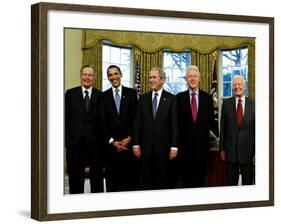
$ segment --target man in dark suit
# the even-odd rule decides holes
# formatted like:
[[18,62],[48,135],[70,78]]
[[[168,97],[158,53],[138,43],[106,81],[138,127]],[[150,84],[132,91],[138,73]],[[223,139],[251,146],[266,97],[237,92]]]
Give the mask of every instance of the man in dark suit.
[[84,186],[85,174],[88,174],[90,178],[91,188],[91,192],[102,192],[103,190],[101,159],[102,157],[99,141],[100,137],[99,134],[100,128],[99,124],[98,109],[100,91],[92,87],[95,79],[94,69],[89,65],[84,65],[80,71],[80,76],[81,86],[67,90],[65,96],[65,134],[66,156],[67,170],[69,178],[69,186],[70,194],[80,193],[84,193]]
[[245,97],[245,82],[242,76],[236,76],[233,78],[232,87],[234,96],[224,101],[222,106],[220,132],[220,145],[221,159],[226,162],[227,185],[233,186],[238,185],[239,175],[239,170],[242,176],[242,185],[252,185],[254,181],[255,147],[255,102]]
[[101,102],[101,114],[102,128],[105,141],[106,155],[105,154],[106,162],[107,191],[121,191],[136,190],[136,164],[134,160],[136,160],[132,154],[131,146],[132,130],[136,108],[137,102],[137,96],[135,90],[121,85],[122,72],[119,67],[115,65],[110,65],[107,70],[107,77],[112,86],[112,87],[102,93]]
[[140,159],[141,163],[142,185],[142,189],[148,190],[155,189],[163,189],[168,188],[168,170],[169,160],[174,159],[177,155],[178,133],[178,128],[177,105],[175,96],[169,93],[162,88],[165,80],[165,72],[161,69],[157,68],[153,68],[149,75],[149,83],[152,91],[142,95],[139,100],[135,120],[133,140],[134,141],[133,152],[136,157]]
[[192,65],[186,70],[186,79],[188,86],[188,90],[180,93],[177,96],[179,111],[179,120],[180,118],[179,127],[179,155],[181,163],[181,167],[183,187],[187,188],[192,187],[204,187],[210,148],[209,143],[209,138],[210,130],[214,128],[215,122],[213,101],[211,95],[199,89],[200,77],[199,69],[196,66]]

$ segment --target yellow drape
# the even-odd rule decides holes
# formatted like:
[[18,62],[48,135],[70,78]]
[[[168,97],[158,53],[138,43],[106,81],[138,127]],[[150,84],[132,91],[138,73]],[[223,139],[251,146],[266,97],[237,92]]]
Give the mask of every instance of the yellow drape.
[[250,99],[254,100],[255,98],[255,47],[252,45],[248,45],[248,91],[249,95],[248,95]]
[[83,49],[83,65],[88,64],[92,65],[93,66],[95,70],[96,78],[95,82],[94,87],[101,90],[102,88],[102,41],[100,40],[101,41],[97,41],[91,48]]

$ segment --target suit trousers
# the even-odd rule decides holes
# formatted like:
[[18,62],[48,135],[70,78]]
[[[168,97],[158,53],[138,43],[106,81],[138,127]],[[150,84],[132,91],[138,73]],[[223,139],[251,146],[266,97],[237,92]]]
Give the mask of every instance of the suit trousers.
[[230,186],[234,186],[238,185],[239,175],[239,173],[241,173],[242,179],[242,185],[253,185],[254,183],[254,166],[251,164],[244,164],[232,163],[226,162],[226,167],[227,181],[227,185]]
[[[111,157],[107,163],[106,168],[106,182],[107,190],[108,192],[125,191],[129,191],[136,190],[137,188],[137,183],[138,177],[137,172],[138,174],[137,166],[138,164],[136,160],[132,154],[131,151],[126,150],[124,151],[111,153]],[[115,150],[117,149],[111,149],[113,150],[111,151]]]
[[187,156],[181,161],[182,163],[182,167],[181,172],[182,170],[183,187],[186,188],[204,187],[205,185],[205,181],[207,170],[207,162],[208,162],[207,158],[199,158],[193,155],[189,155],[191,156]]
[[168,161],[163,160],[159,160],[154,157],[152,157],[148,158],[142,159],[141,164],[141,188],[144,190],[165,189],[169,188],[168,187]]
[[[90,163],[84,161],[86,161],[85,155],[84,155],[80,152],[76,152],[79,150],[76,148],[74,149],[68,149],[67,152],[67,160],[66,158],[67,166],[67,171],[69,179],[69,193],[71,194],[75,194],[84,193],[84,182],[86,177],[85,170],[86,167],[89,167],[90,169],[89,177],[91,186],[91,191],[92,193],[103,192],[103,172],[101,164],[100,163],[91,161]],[[88,157],[87,160],[89,159]]]

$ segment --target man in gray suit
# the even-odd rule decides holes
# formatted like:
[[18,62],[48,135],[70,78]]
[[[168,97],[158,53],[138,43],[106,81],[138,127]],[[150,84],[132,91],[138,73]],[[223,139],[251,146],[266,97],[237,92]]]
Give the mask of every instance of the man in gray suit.
[[239,174],[239,170],[242,176],[242,185],[252,185],[254,182],[255,149],[255,102],[245,97],[245,82],[242,76],[235,76],[233,79],[232,85],[234,96],[224,101],[222,107],[221,115],[220,138],[220,147],[221,159],[226,162],[227,185],[233,186],[238,184]]

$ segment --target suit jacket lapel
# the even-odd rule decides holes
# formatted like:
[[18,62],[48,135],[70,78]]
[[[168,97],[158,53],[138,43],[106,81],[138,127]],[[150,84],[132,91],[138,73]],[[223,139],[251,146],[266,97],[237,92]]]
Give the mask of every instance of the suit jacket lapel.
[[[90,98],[91,105],[90,109],[90,113],[87,115],[87,119],[93,118],[91,117],[94,116],[94,115],[96,111],[95,111],[97,108],[97,102],[96,104],[97,100],[97,95],[93,87],[92,90]],[[84,104],[83,102],[83,106],[84,108]]]
[[245,98],[244,113],[241,126],[243,126],[249,115],[250,111],[250,107],[249,102],[247,97],[245,97]]
[[92,89],[91,98],[90,97],[91,103],[91,110],[95,109],[96,105],[95,104],[97,96],[94,90],[95,89]]
[[113,92],[111,87],[110,89],[106,90],[108,91],[107,96],[107,100],[109,104],[109,106],[110,104],[112,109],[115,113],[117,117],[118,115],[117,108],[116,108]]
[[147,107],[149,108],[149,112],[152,119],[153,121],[154,118],[153,117],[152,102],[152,92],[151,90],[147,96],[148,97],[147,102]]
[[185,108],[187,114],[189,114],[189,116],[193,116],[191,114],[191,108],[190,101],[189,90],[187,90],[185,95],[184,96],[184,103],[183,101],[184,105],[187,105],[183,108]]
[[236,127],[237,129],[238,127],[237,112],[236,109],[236,98],[234,95],[232,98],[231,108],[232,112],[231,110],[232,113],[230,114],[233,114],[234,118],[232,118],[236,121],[234,122]]
[[[185,105],[187,101],[186,111],[187,113],[189,118],[193,121],[193,118],[191,108],[190,95],[189,88],[186,92],[185,97],[185,103],[184,101]],[[199,105],[202,104],[200,96],[200,89],[199,91],[199,97],[198,95],[199,103],[197,113],[197,117],[196,121],[197,123],[199,112],[199,111],[202,106]]]
[[203,105],[206,105],[204,101],[205,101],[204,97],[202,97],[202,93],[199,89],[198,94],[198,101],[200,101],[196,103],[198,103],[197,114],[196,123],[200,118],[200,114],[207,108],[203,108]]
[[76,94],[76,96],[78,100],[81,110],[85,112],[84,103],[83,95],[82,91],[82,87],[80,88],[78,88]]
[[[122,92],[120,106],[119,115],[122,114],[122,113],[126,99],[127,99],[127,88],[123,86],[122,87]],[[117,113],[117,110],[116,111]]]

